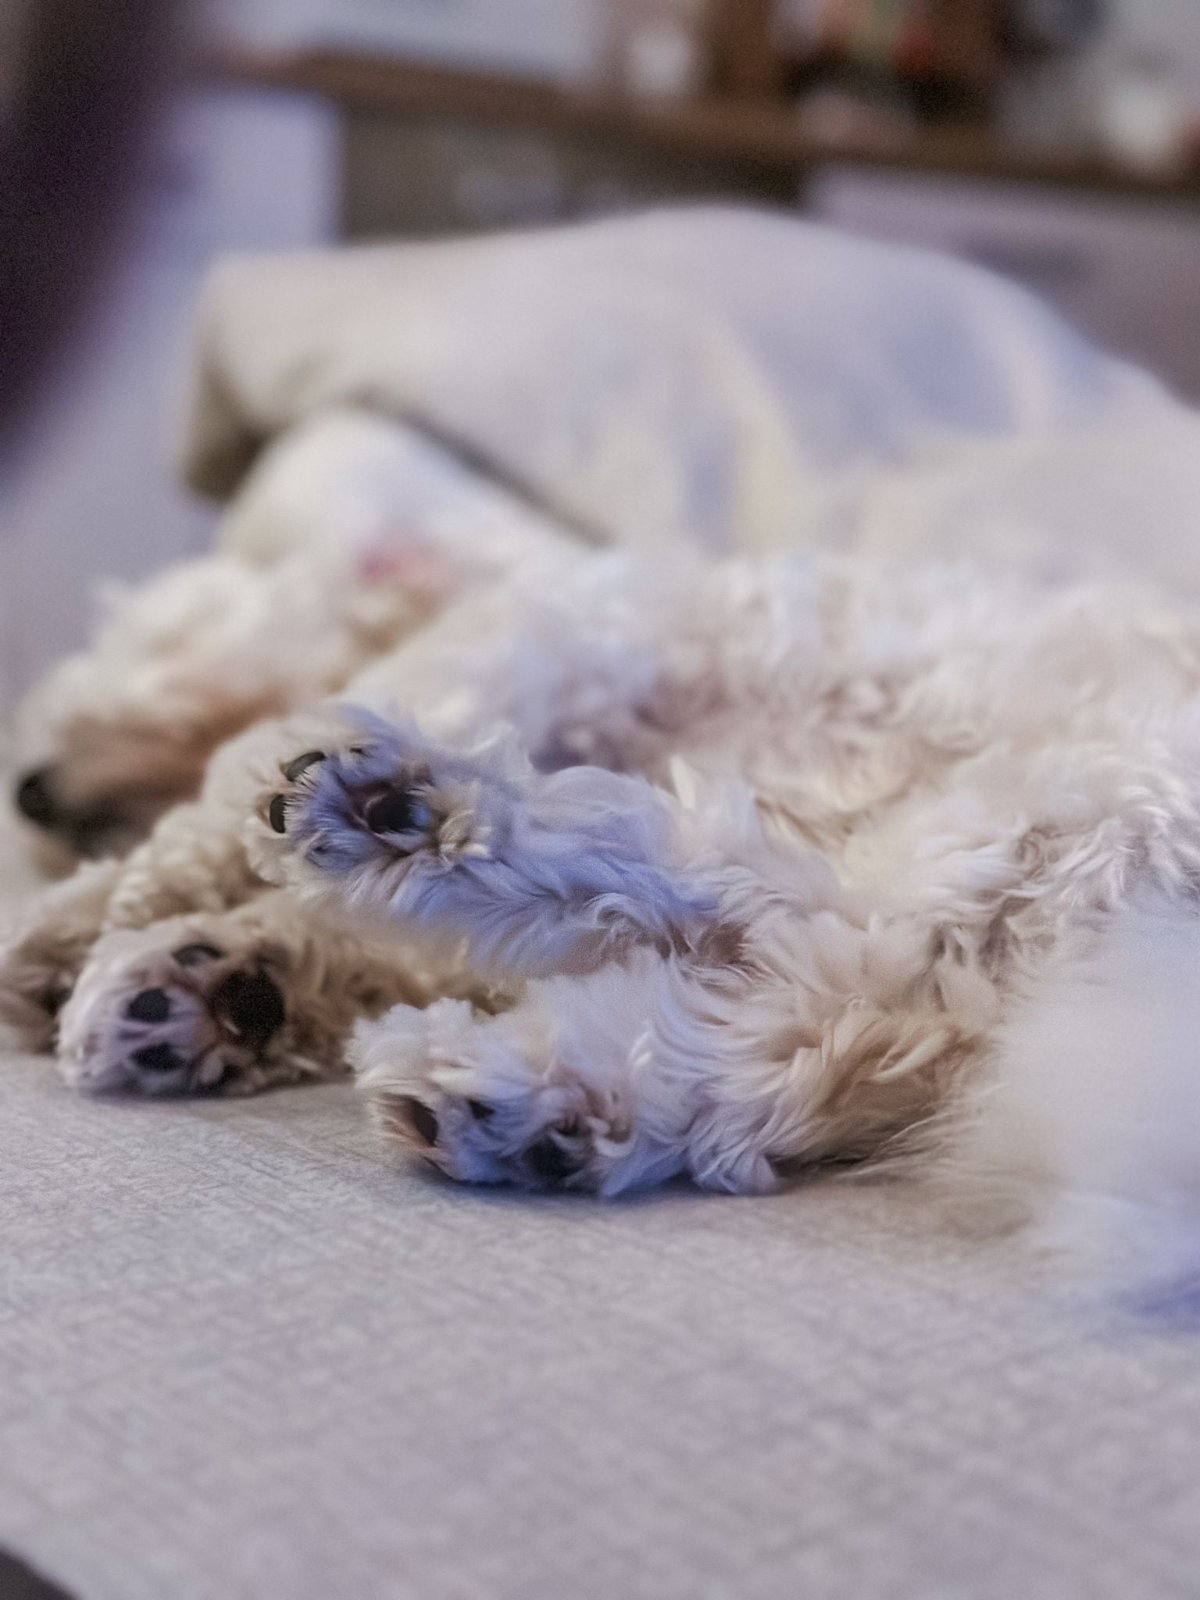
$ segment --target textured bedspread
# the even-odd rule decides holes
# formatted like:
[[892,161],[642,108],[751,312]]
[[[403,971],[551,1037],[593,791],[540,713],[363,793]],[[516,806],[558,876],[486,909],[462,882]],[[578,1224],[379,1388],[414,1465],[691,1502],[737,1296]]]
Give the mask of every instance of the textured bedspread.
[[0,1214],[6,1266],[0,1330],[0,1540],[87,1600],[325,1600],[334,1595],[363,1600],[644,1600],[1055,1596],[1092,1600],[1195,1596],[1200,1576],[1200,1335],[1102,1318],[1050,1289],[1017,1246],[976,1247],[932,1224],[901,1189],[820,1183],[777,1200],[732,1200],[675,1192],[624,1205],[468,1192],[384,1161],[347,1087],[290,1091],[243,1103],[89,1103],[68,1093],[40,1062],[6,1061],[0,1085]]

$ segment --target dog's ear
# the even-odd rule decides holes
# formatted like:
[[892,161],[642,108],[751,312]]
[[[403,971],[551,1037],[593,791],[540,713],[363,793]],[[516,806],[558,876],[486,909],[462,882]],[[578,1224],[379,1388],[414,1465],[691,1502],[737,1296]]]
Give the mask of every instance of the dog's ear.
[[400,588],[422,609],[434,609],[443,606],[460,586],[462,578],[460,565],[447,550],[408,525],[396,525],[380,530],[360,553],[357,562],[357,578],[368,586],[392,586]]

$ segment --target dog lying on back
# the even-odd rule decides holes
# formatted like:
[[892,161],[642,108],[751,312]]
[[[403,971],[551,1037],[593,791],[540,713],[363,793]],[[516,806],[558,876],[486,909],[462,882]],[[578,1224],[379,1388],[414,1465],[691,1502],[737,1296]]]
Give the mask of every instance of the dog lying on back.
[[7,953],[1,994],[8,1016],[57,1046],[67,1079],[91,1090],[238,1091],[341,1069],[348,1054],[389,1133],[457,1179],[618,1192],[682,1174],[717,1190],[760,1192],[821,1161],[923,1159],[995,1196],[1086,1186],[1140,1204],[1168,1172],[1177,1194],[1195,1175],[1192,989],[1180,976],[1200,951],[1200,615],[1189,605],[1124,587],[1050,585],[944,563],[898,569],[862,558],[653,563],[564,547],[460,598],[349,684],[346,700],[252,728],[219,752],[197,802],[173,809],[126,862],[97,865],[55,891]]

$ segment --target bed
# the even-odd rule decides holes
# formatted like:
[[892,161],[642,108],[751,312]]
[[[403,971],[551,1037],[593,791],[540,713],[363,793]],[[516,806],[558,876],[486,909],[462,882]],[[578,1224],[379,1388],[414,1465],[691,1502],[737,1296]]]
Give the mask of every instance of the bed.
[[[620,1203],[461,1190],[386,1157],[346,1084],[282,1091],[251,1101],[93,1102],[68,1091],[44,1061],[11,1057],[0,1075],[0,1212],[7,1257],[0,1309],[0,1542],[83,1600],[401,1600],[934,1597],[1162,1600],[1194,1594],[1200,1557],[1198,1304],[1098,1304],[1014,1240],[973,1241],[899,1185],[821,1180],[772,1199],[718,1199],[681,1189]],[[568,538],[749,552],[812,541],[1000,554],[1045,568],[1142,565],[1177,584],[1193,584],[1200,467],[1196,418],[1151,379],[1091,349],[1026,296],[976,270],[759,215],[701,211],[537,236],[227,264],[200,310],[184,465],[192,483],[233,500],[224,535],[253,559],[272,559],[273,518],[245,499],[253,463],[269,440],[331,410],[365,412],[395,431],[382,448],[420,452],[422,493],[453,495],[464,470]],[[367,497],[369,517],[418,513],[371,500],[370,482],[334,468],[329,494]],[[5,836],[9,895],[26,879],[16,839]]]

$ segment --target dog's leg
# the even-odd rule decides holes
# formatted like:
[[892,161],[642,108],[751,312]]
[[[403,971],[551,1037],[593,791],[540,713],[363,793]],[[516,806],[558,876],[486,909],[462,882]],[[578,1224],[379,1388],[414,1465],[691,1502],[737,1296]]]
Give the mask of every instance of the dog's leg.
[[96,941],[108,930],[140,928],[181,912],[201,910],[216,913],[261,894],[263,885],[250,869],[235,813],[202,801],[175,808],[126,860],[82,865],[71,878],[35,897],[0,952],[0,1018],[24,1047],[40,1051],[53,1047],[61,1011]]
[[310,751],[288,763],[281,786],[259,796],[259,834],[278,874],[307,893],[393,927],[464,938],[475,962],[535,979],[514,1008],[491,1020],[446,1001],[420,1014],[401,1007],[361,1033],[359,1068],[388,1126],[464,1180],[567,1184],[612,1192],[684,1171],[710,1187],[748,1191],[770,1188],[781,1170],[818,1159],[876,1154],[887,1139],[926,1116],[970,1042],[930,976],[928,942],[919,928],[881,926],[850,903],[820,859],[773,846],[733,801],[687,810],[645,783],[583,768],[545,778],[493,753],[454,755],[409,732],[370,725],[352,747]]
[[[597,604],[589,562],[564,552],[554,570],[565,589],[555,607],[547,607],[541,589],[514,578],[510,591],[485,586],[452,608],[453,614],[421,631],[369,674],[372,692],[380,701],[398,698],[436,726],[463,736],[508,719],[547,767],[582,759],[633,769],[657,763],[669,739],[670,720],[656,698],[661,646],[651,621],[661,609],[642,596],[646,624],[636,645],[624,636],[615,644],[605,608]],[[276,782],[287,755],[343,737],[337,717],[319,711],[262,723],[224,744],[210,764],[200,799],[171,810],[121,866],[107,866],[103,892],[87,891],[87,926],[66,901],[51,894],[35,909],[0,969],[0,1013],[17,1022],[25,1039],[41,1049],[53,1037],[53,1019],[38,995],[59,1006],[94,938],[105,928],[134,928],[193,910],[220,912],[260,893],[259,861],[246,856],[245,821],[257,795]],[[569,588],[576,566],[588,579],[577,593]],[[625,937],[614,914],[608,934],[612,942]],[[617,807],[631,817],[630,790]],[[538,566],[543,581],[549,561]]]
[[715,907],[699,875],[689,869],[678,846],[668,797],[645,781],[591,768],[572,768],[549,776],[536,773],[514,752],[498,745],[458,754],[416,733],[365,716],[349,717],[339,740],[300,753],[285,763],[258,795],[252,853],[261,873],[321,902],[389,927],[465,942],[478,970],[524,977],[591,970],[639,945],[667,951],[707,938]]
[[107,906],[121,868],[115,861],[81,866],[72,877],[38,894],[26,908],[0,948],[0,1021],[12,1034],[15,1042],[26,1049],[41,1051],[52,1047],[60,1012],[93,945],[103,927]]
[[151,1094],[219,1088],[239,1092],[342,1070],[346,1038],[354,1022],[399,1002],[422,1003],[432,994],[467,993],[481,999],[452,952],[438,961],[390,941],[385,949],[354,932],[330,926],[290,896],[269,891],[255,871],[243,841],[247,797],[269,772],[278,775],[279,751],[296,739],[327,730],[328,717],[305,715],[262,726],[235,740],[216,760],[200,801],[170,813],[129,860],[110,870],[94,945],[79,952],[82,971],[59,1020],[60,1063],[68,1081],[92,1089],[133,1088]]
[[344,1070],[345,1044],[353,1024],[398,1003],[419,1003],[438,979],[418,961],[326,925],[286,895],[268,892],[231,911],[173,917],[143,928],[111,930],[96,943],[61,1014],[59,1064],[68,1083],[92,1091],[132,1090],[151,1095],[199,1092],[247,1093],[275,1084],[332,1075]]
[[873,1158],[902,1151],[904,1137],[930,1117],[976,1041],[919,981],[920,955],[897,938],[825,910],[785,928],[780,918],[756,948],[753,933],[739,963],[706,967],[644,949],[591,974],[533,981],[512,1009],[486,1018],[461,1003],[442,999],[422,1012],[401,1006],[359,1030],[352,1053],[360,1081],[385,1132],[461,1181],[585,1189],[609,1195],[683,1174],[707,1188],[739,1193],[769,1192],[785,1176],[821,1161]]

